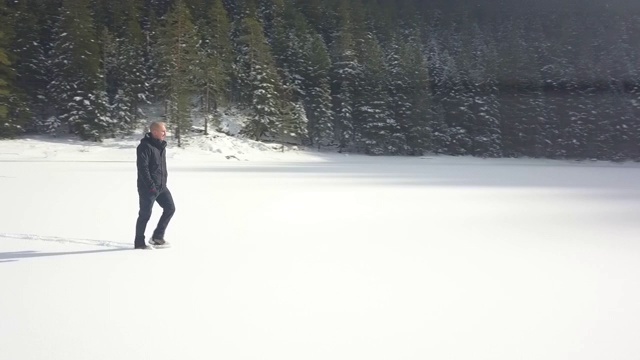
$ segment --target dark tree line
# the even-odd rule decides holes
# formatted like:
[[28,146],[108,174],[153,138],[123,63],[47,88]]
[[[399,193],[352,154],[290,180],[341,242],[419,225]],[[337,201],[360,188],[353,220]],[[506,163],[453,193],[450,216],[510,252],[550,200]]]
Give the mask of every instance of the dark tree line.
[[179,140],[190,128],[194,111],[206,119],[207,126],[215,126],[221,110],[230,106],[246,110],[250,116],[243,131],[248,136],[372,154],[422,154],[426,152],[491,157],[595,158],[613,160],[640,159],[640,6],[623,1],[588,2],[536,1],[514,1],[417,0],[11,0],[0,2],[0,137],[8,137],[27,132],[53,133],[70,132],[86,139],[99,140],[136,127],[146,105],[160,106]]

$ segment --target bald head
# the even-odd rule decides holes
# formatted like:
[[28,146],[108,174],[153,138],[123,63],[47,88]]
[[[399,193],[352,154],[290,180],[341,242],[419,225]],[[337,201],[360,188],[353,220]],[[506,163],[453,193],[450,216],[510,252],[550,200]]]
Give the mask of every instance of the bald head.
[[165,139],[166,135],[166,124],[163,122],[159,122],[155,121],[157,122],[152,122],[150,126],[150,130],[152,137],[161,141]]

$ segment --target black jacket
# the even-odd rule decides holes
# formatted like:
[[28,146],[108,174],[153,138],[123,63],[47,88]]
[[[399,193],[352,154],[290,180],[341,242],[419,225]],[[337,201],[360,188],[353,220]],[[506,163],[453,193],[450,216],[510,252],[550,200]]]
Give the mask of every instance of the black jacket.
[[137,185],[139,191],[149,192],[155,190],[159,192],[166,188],[168,176],[166,161],[166,141],[162,141],[157,139],[152,138],[150,133],[147,133],[140,143],[137,148]]

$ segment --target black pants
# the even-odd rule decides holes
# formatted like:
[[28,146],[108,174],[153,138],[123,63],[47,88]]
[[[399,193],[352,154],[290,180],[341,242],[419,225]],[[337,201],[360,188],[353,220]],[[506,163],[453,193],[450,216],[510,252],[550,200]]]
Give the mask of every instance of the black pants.
[[167,187],[158,194],[153,194],[143,191],[138,190],[140,208],[138,218],[136,224],[135,246],[145,246],[145,230],[152,213],[152,208],[156,201],[163,209],[163,213],[160,218],[156,228],[153,233],[153,238],[164,238],[166,228],[175,212],[175,205],[171,193]]

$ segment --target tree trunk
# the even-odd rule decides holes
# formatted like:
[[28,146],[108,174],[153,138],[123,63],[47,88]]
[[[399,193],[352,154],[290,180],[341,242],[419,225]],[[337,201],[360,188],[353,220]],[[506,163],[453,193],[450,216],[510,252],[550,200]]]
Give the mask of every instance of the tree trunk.
[[206,111],[204,126],[204,135],[209,135],[208,132],[208,122],[210,114],[210,110],[209,108],[210,104],[209,95],[209,88],[208,83],[206,87],[205,102],[205,113]]

